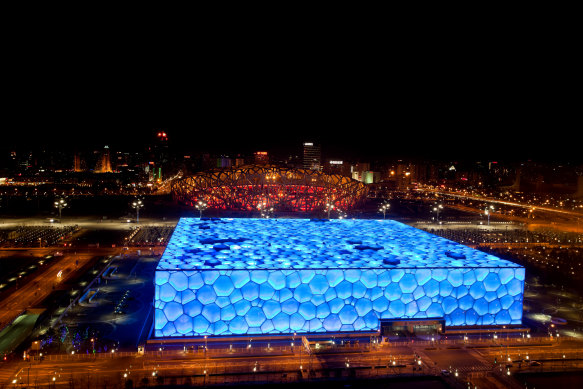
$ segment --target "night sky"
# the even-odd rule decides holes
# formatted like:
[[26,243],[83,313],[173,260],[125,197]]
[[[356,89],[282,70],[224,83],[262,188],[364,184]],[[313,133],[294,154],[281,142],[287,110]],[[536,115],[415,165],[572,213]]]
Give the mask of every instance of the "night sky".
[[260,150],[282,153],[300,153],[302,141],[320,142],[325,157],[366,159],[376,157],[462,159],[527,159],[583,161],[583,141],[578,101],[573,97],[573,64],[570,52],[555,49],[556,43],[533,40],[526,49],[523,41],[514,41],[499,48],[494,45],[469,46],[444,48],[442,41],[430,49],[412,47],[402,56],[379,50],[351,54],[337,49],[333,54],[313,49],[300,57],[279,49],[253,58],[252,53],[230,52],[218,58],[197,55],[201,63],[188,62],[186,57],[145,56],[129,59],[121,49],[104,57],[92,52],[46,51],[41,63],[26,58],[11,62],[15,75],[8,78],[3,92],[5,99],[1,149],[24,148],[42,145],[63,149],[91,149],[106,146],[125,150],[142,150],[159,128],[167,132],[173,148],[188,153],[200,151],[229,154],[250,153]]

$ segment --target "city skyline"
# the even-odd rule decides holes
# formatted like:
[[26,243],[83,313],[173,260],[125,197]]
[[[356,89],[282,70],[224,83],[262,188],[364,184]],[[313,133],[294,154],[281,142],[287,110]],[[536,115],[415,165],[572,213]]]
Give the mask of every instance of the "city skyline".
[[[525,160],[582,163],[583,159],[578,133],[554,133],[550,135],[527,133],[522,134],[502,131],[489,131],[481,137],[476,133],[453,129],[442,133],[428,134],[412,131],[325,131],[296,131],[288,134],[278,131],[259,130],[252,133],[232,134],[227,131],[191,131],[189,126],[182,125],[173,127],[131,128],[124,130],[115,127],[85,131],[63,127],[57,134],[48,132],[31,137],[28,133],[20,131],[5,134],[0,148],[4,152],[14,149],[21,150],[44,148],[56,151],[98,150],[107,145],[114,150],[140,152],[153,143],[157,131],[164,131],[168,134],[169,144],[176,153],[200,153],[204,152],[234,156],[238,154],[250,155],[257,151],[267,151],[275,155],[302,155],[304,141],[320,144],[323,158],[343,158],[357,160],[381,158],[400,158],[448,160],[505,160],[512,161]],[[79,133],[91,136],[79,139]]]

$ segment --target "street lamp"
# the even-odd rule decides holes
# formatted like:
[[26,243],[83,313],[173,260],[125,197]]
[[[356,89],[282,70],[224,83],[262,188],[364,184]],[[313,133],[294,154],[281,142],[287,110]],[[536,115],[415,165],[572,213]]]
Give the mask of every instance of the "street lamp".
[[389,209],[390,208],[390,204],[388,203],[383,203],[378,211],[383,213],[383,219],[385,219],[386,215],[386,213]]
[[58,207],[59,215],[59,223],[61,223],[61,217],[62,209],[66,208],[67,207],[67,203],[65,198],[60,198],[54,202],[54,205],[57,209]]
[[141,199],[137,198],[132,204],[132,207],[136,209],[136,214],[137,218],[136,219],[136,223],[139,224],[139,211],[144,205]]
[[259,209],[262,218],[269,218],[273,216],[274,208],[272,207],[266,207],[268,206],[264,203],[259,203],[257,207]]
[[436,203],[434,207],[433,206],[433,211],[436,212],[436,222],[439,222],[439,214],[442,209],[443,209],[443,205],[440,203]]
[[132,202],[132,208],[135,208],[136,210],[136,224],[140,224],[140,208],[143,208],[144,206],[144,202],[139,197]]
[[488,205],[485,209],[485,215],[486,215],[488,219],[487,225],[489,226],[490,224],[490,210],[494,211],[494,208],[491,204],[488,208]]
[[197,204],[195,206],[196,209],[199,210],[199,218],[202,218],[202,211],[207,209],[208,206],[207,203],[201,200],[198,200]]
[[333,208],[334,210],[334,204],[328,201],[326,205],[327,214],[327,218],[330,219],[330,213]]

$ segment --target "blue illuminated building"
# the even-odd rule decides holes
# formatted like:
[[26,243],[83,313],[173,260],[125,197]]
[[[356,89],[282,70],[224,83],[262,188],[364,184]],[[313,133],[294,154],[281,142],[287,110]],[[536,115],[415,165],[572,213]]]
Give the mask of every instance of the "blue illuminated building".
[[444,320],[446,326],[488,326],[521,324],[525,271],[522,266],[391,220],[234,219],[199,219],[183,218],[179,222],[158,265],[155,276],[154,337],[174,337],[212,335],[282,334],[312,332],[378,331],[381,320],[434,319]]

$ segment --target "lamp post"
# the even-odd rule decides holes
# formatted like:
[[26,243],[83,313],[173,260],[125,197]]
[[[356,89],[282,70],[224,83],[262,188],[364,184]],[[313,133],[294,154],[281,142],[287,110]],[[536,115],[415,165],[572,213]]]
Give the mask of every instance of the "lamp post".
[[436,222],[439,222],[439,214],[442,209],[443,209],[443,205],[440,203],[436,203],[434,207],[433,206],[433,211],[436,212]]
[[330,219],[330,213],[334,208],[334,204],[332,202],[328,201],[326,205],[327,214],[327,218]]
[[62,222],[61,217],[62,213],[62,209],[63,209],[68,206],[67,205],[65,198],[61,198],[54,202],[54,206],[58,209],[59,213],[59,223],[61,223]]
[[136,214],[137,218],[136,219],[136,223],[139,224],[139,211],[144,205],[141,199],[137,199],[132,203],[132,207],[136,209]]
[[493,212],[494,208],[491,204],[488,208],[488,205],[485,209],[485,214],[487,217],[487,224],[489,227],[490,223],[490,217],[491,209]]
[[383,219],[387,218],[386,217],[386,213],[389,209],[390,208],[390,204],[388,203],[383,203],[378,211],[383,213]]
[[198,200],[197,204],[195,206],[196,209],[199,210],[199,218],[202,218],[202,211],[206,209],[207,209],[208,206],[207,203],[201,200]]
[[261,216],[264,218],[270,218],[274,210],[274,208],[272,207],[268,208],[264,208],[261,213]]
[[258,204],[257,207],[257,208],[260,212],[261,218],[269,218],[273,216],[274,209],[273,207],[269,207],[265,201],[263,202]]

